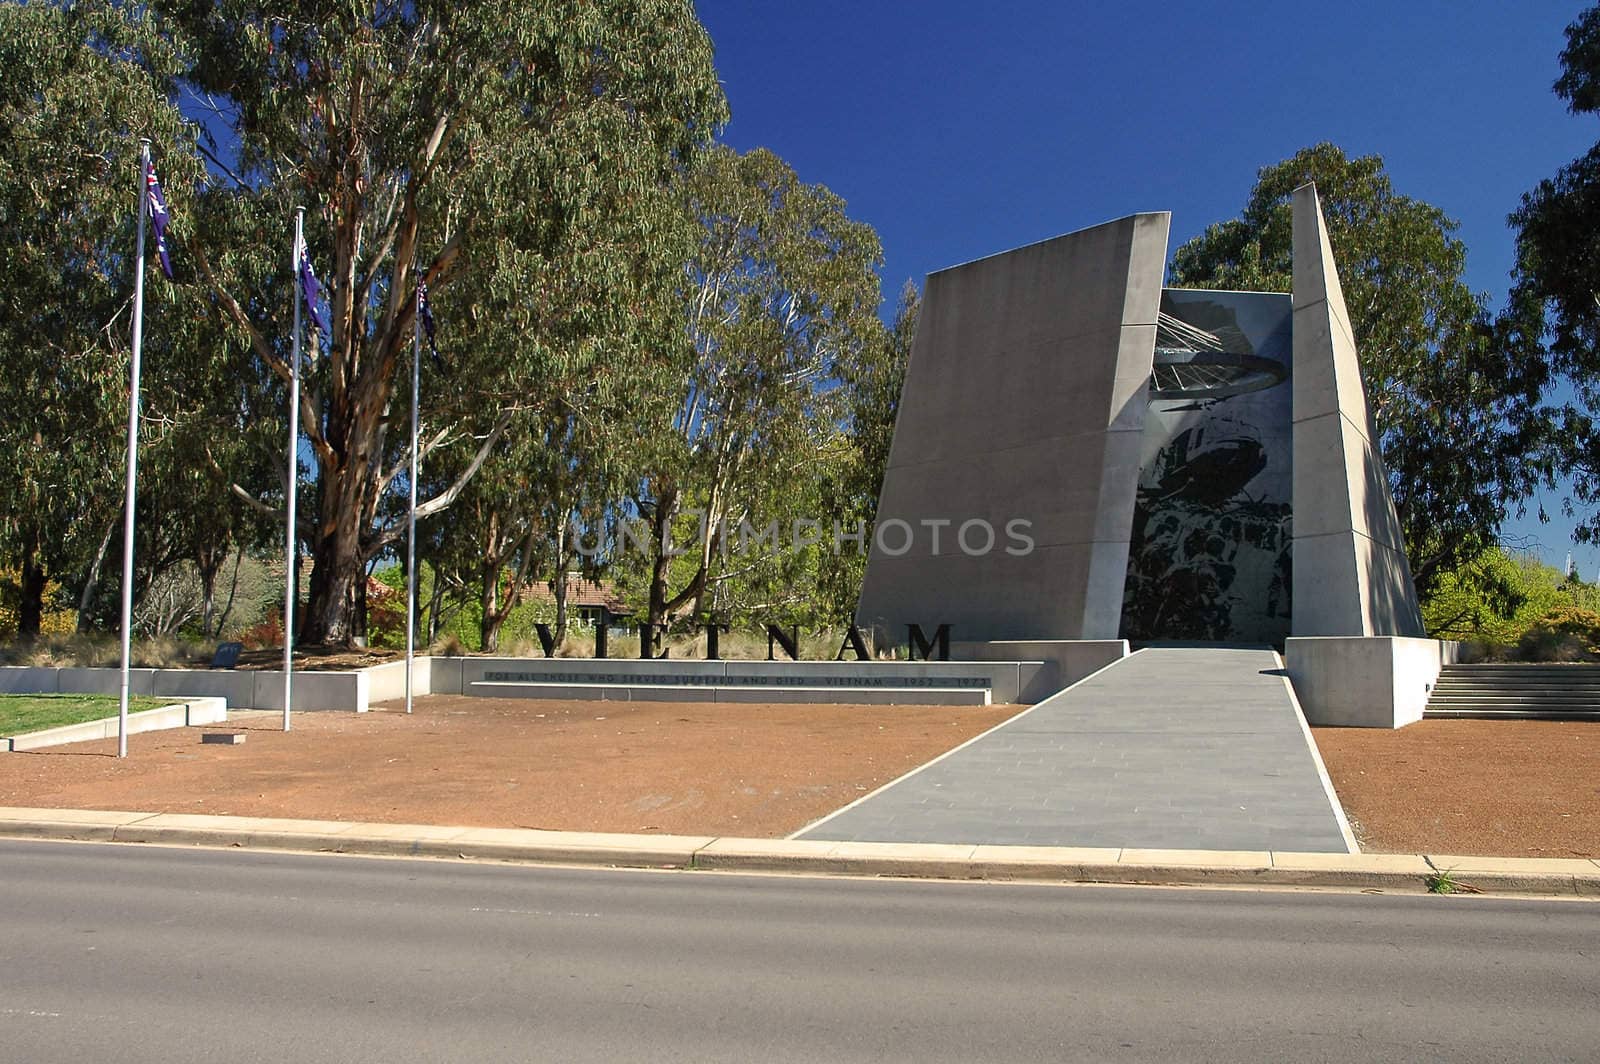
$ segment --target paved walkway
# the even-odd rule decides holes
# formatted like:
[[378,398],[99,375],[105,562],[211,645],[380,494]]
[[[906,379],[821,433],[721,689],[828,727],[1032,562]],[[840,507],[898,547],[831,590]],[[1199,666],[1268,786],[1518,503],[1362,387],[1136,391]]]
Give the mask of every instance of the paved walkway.
[[1164,648],[1142,650],[794,836],[806,840],[1343,852],[1353,849],[1276,653],[1266,649]]

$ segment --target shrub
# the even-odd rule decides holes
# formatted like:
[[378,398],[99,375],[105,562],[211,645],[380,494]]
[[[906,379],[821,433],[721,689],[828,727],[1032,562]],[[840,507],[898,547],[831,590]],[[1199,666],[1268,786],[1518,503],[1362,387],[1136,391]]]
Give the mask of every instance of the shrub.
[[282,647],[284,640],[281,609],[271,609],[263,621],[242,630],[239,634],[239,640],[247,649],[256,650],[272,647]]
[[1518,644],[1517,657],[1526,661],[1571,662],[1600,660],[1600,612],[1571,605],[1560,605],[1549,610],[1524,634]]

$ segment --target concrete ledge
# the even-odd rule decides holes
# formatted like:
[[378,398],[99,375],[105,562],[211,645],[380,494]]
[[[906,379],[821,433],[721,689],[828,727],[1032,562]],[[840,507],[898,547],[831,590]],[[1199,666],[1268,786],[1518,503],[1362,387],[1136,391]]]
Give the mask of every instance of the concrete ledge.
[[721,703],[908,705],[988,706],[997,701],[988,688],[947,688],[930,686],[909,688],[789,687],[745,687],[717,688],[715,700]]
[[1398,728],[1420,720],[1443,665],[1456,662],[1460,644],[1451,641],[1387,636],[1366,637],[1292,637],[1286,640],[1284,659],[1287,673],[1308,720],[1313,725]]
[[270,850],[467,859],[604,867],[668,868],[700,871],[775,872],[970,880],[1308,887],[1423,893],[1441,871],[1462,888],[1492,893],[1600,898],[1600,861],[1379,854],[1346,854],[881,843],[614,834],[147,813],[0,807],[0,837],[234,847]]
[[[768,701],[856,702],[862,704],[979,704],[1032,702],[1038,692],[1053,693],[1054,666],[1038,660],[865,662],[597,659],[478,657],[450,658],[423,655],[414,659],[413,695],[444,694],[497,695],[506,684],[530,684],[534,692],[518,696],[643,701],[717,701],[712,689],[728,689],[727,701],[762,701],[741,691],[773,692]],[[173,698],[220,697],[232,708],[283,709],[283,672],[262,670],[136,669],[129,673],[132,694]],[[293,679],[293,710],[366,712],[372,703],[404,698],[406,671],[402,660],[350,671],[296,670]],[[117,693],[120,683],[119,668],[0,667],[0,693]],[[829,690],[859,692],[853,697],[830,696]],[[539,688],[567,688],[545,696]]]
[[1130,654],[1130,646],[1127,640],[1015,640],[980,642],[956,642],[952,644],[952,655],[959,660],[1037,662],[1037,668],[1019,670],[1019,694],[1016,700],[1026,704],[1037,703]]
[[468,683],[466,693],[475,697],[497,697],[636,702],[684,702],[931,705],[989,705],[993,702],[988,688],[801,686],[734,686],[648,683],[626,684],[598,684],[551,682],[477,681]]
[[[167,706],[130,713],[127,718],[127,734],[131,735],[158,730],[225,722],[227,714],[226,700],[219,697],[197,698]],[[119,730],[119,717],[114,715],[106,718],[27,733],[0,740],[0,751],[20,752],[59,745],[117,737]]]

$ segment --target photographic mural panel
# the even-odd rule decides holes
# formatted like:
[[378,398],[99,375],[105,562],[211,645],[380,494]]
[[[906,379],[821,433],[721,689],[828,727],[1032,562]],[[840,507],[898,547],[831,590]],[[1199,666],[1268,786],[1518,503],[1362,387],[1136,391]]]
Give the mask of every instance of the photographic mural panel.
[[1289,633],[1291,582],[1291,296],[1278,294],[1169,289],[1163,292],[1145,424],[1122,619],[1122,637],[1140,641],[1169,640],[1226,641],[1281,644]]

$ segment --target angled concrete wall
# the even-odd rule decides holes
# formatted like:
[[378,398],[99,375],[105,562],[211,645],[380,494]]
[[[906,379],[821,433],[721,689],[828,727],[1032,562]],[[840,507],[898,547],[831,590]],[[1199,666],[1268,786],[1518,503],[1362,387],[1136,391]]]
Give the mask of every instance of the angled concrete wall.
[[1309,723],[1326,726],[1396,728],[1420,721],[1443,666],[1459,661],[1459,642],[1395,637],[1312,637],[1287,639],[1285,655],[1286,669]]
[[1314,185],[1296,189],[1293,204],[1293,448],[1292,635],[1297,636],[1423,636],[1423,627],[1387,475],[1376,441],[1357,359],[1357,347]]
[[[1118,634],[1170,215],[1148,212],[929,275],[907,373],[857,618],[901,641],[907,624],[951,624],[954,639],[1115,639]],[[1012,521],[1025,521],[1032,549],[1006,534]],[[987,539],[982,522],[996,537],[988,553],[977,551]]]

